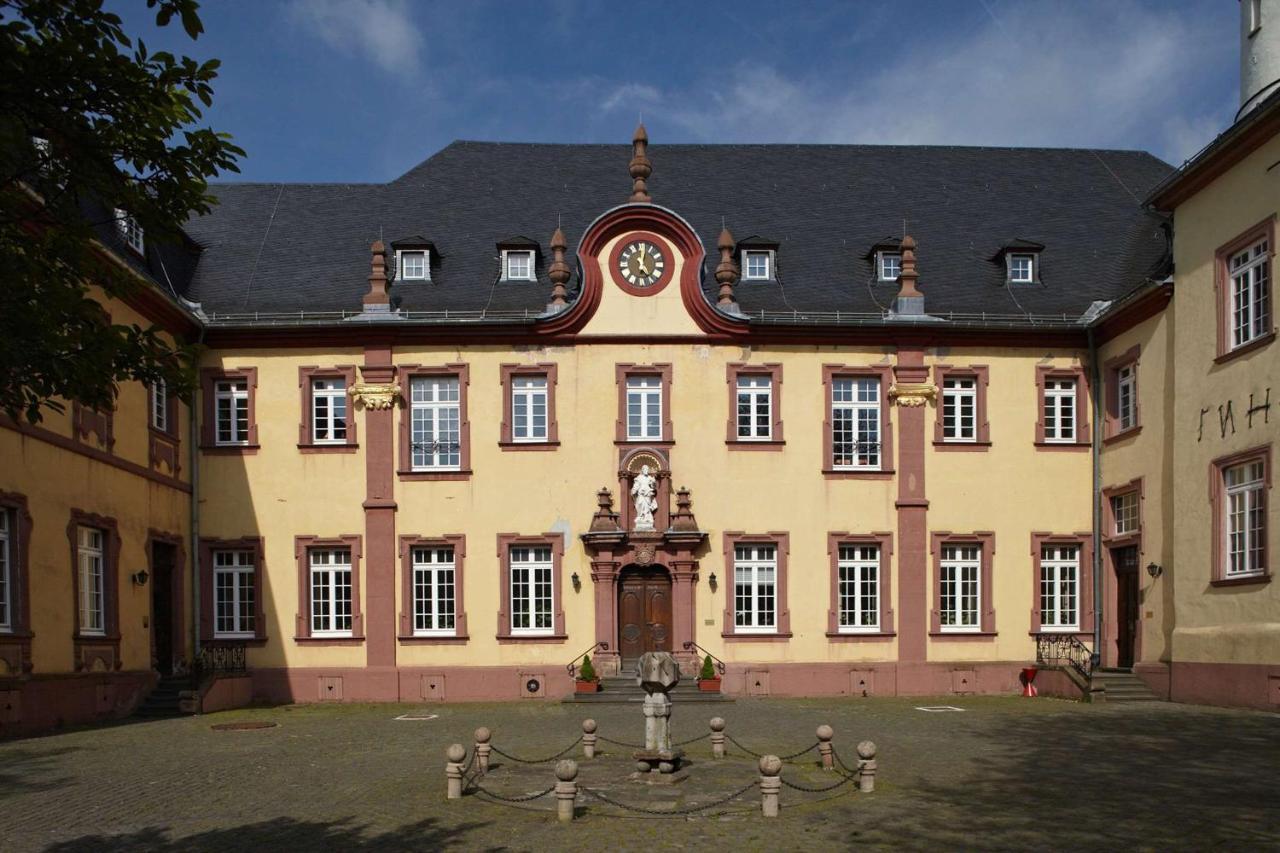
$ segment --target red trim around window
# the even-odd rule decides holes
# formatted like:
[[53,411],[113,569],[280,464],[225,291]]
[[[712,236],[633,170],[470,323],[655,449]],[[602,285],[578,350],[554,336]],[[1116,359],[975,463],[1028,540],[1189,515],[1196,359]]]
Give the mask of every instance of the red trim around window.
[[[988,405],[989,366],[985,365],[954,366],[945,364],[935,364],[933,368],[937,397],[933,444],[936,449],[946,451],[985,452],[991,445]],[[972,441],[955,439],[947,441],[944,431],[945,397],[945,380],[970,378],[975,380],[975,437]]]
[[[786,641],[792,637],[788,599],[789,533],[774,531],[762,534],[749,534],[739,531],[727,531],[722,534],[723,546],[723,571],[725,579],[725,607],[723,611],[722,638],[738,641]],[[734,583],[735,565],[734,550],[738,544],[749,545],[774,545],[776,555],[775,608],[775,631],[766,633],[736,633]]]
[[[499,445],[503,451],[549,451],[559,447],[558,423],[556,413],[556,393],[558,381],[558,365],[554,363],[539,363],[530,365],[500,364],[500,380],[502,388],[502,412]],[[539,441],[514,441],[512,419],[513,395],[512,380],[516,377],[534,377],[545,376],[547,384],[547,438]]]
[[[364,641],[360,591],[360,560],[362,553],[362,539],[360,535],[349,534],[328,538],[307,535],[295,537],[295,555],[298,571],[298,611],[296,617],[295,642],[313,645],[358,645]],[[350,549],[351,559],[351,572],[352,622],[351,635],[327,635],[313,636],[311,629],[311,593],[309,552],[313,549],[344,549]]]
[[[399,419],[399,466],[397,474],[401,481],[451,481],[468,480],[471,476],[471,446],[468,407],[469,365],[464,363],[451,363],[440,366],[431,367],[414,364],[396,366],[401,380],[401,392],[404,400]],[[411,439],[411,384],[413,379],[425,377],[453,377],[459,380],[459,422],[460,466],[458,470],[414,470],[412,466]]]
[[[884,480],[892,479],[894,472],[893,434],[891,413],[892,408],[888,393],[893,381],[893,365],[853,366],[849,365],[823,364],[822,371],[824,406],[822,471],[826,479],[861,479]],[[838,469],[834,468],[832,425],[832,391],[833,381],[838,378],[864,378],[869,377],[878,378],[880,385],[881,438],[880,468],[875,469]]]
[[[851,534],[847,532],[831,532],[827,536],[830,583],[830,604],[828,614],[827,638],[836,642],[882,641],[895,637],[891,571],[893,548],[893,534],[888,532],[865,534]],[[839,548],[844,545],[864,545],[873,544],[879,547],[878,601],[879,605],[879,629],[873,632],[861,631],[840,632],[839,627]]]
[[[931,533],[931,561],[933,566],[930,623],[930,634],[936,640],[969,640],[990,641],[997,637],[993,582],[993,566],[995,550],[995,533],[988,531],[981,531],[968,534],[955,534],[944,530]],[[941,549],[950,545],[976,545],[980,546],[981,578],[978,603],[980,631],[943,631],[940,620],[941,598],[940,580],[941,576]]]
[[[243,537],[235,539],[201,538],[199,542],[201,603],[199,616],[201,641],[203,645],[234,645],[238,644],[258,646],[265,645],[267,640],[264,595],[263,591],[265,572],[265,548],[263,537]],[[216,637],[215,632],[214,609],[214,561],[213,554],[218,551],[250,551],[253,555],[254,577],[254,636],[250,638],[228,637]]]
[[[1031,633],[1074,634],[1085,635],[1094,633],[1095,613],[1093,590],[1093,555],[1092,534],[1086,531],[1063,535],[1035,531],[1031,535],[1032,580],[1033,584],[1030,629]],[[1065,630],[1054,627],[1046,629],[1041,625],[1040,601],[1041,587],[1041,554],[1043,546],[1075,545],[1078,549],[1077,594],[1078,629]]]
[[[356,369],[354,365],[341,365],[334,367],[303,366],[298,368],[301,403],[298,448],[302,453],[354,453],[358,447],[356,422],[351,391],[356,382]],[[343,378],[347,396],[346,417],[346,442],[327,444],[314,442],[313,435],[314,412],[313,399],[313,379]]]
[[[1090,387],[1086,370],[1081,366],[1062,367],[1036,366],[1037,414],[1035,426],[1035,444],[1038,449],[1050,451],[1059,450],[1072,450],[1079,451],[1091,449],[1092,437],[1090,422]],[[1046,441],[1045,415],[1046,383],[1051,380],[1072,380],[1075,384],[1075,433],[1073,442]]]
[[[726,365],[726,377],[729,404],[726,431],[726,445],[733,450],[751,450],[780,451],[785,445],[782,412],[782,386],[783,366],[778,363],[754,365],[739,362]],[[766,440],[741,439],[737,434],[737,381],[740,376],[766,376],[770,377],[772,414],[771,437]]]
[[[1102,513],[1103,528],[1101,539],[1108,550],[1133,545],[1138,546],[1141,552],[1143,521],[1143,478],[1139,477],[1126,483],[1104,488],[1102,492]],[[1136,531],[1124,534],[1117,534],[1112,499],[1131,492],[1137,495],[1138,520]]]
[[154,385],[147,385],[148,464],[151,469],[158,469],[161,463],[167,465],[172,476],[177,476],[181,470],[180,448],[181,444],[181,435],[178,422],[178,400],[171,392],[166,395],[166,413],[167,429],[159,429],[154,424],[154,410],[155,396]]
[[[120,670],[122,664],[120,652],[119,601],[120,596],[118,572],[121,542],[116,519],[72,508],[66,531],[70,546],[73,596],[72,600],[74,663],[76,671],[93,671],[99,661],[106,671]],[[103,635],[83,634],[80,622],[79,597],[80,593],[78,528],[82,526],[97,529],[103,534]]]
[[[1141,386],[1139,376],[1140,345],[1135,344],[1123,352],[1103,362],[1105,380],[1103,444],[1110,444],[1139,434],[1142,428],[1141,409]],[[1131,367],[1133,372],[1134,404],[1134,423],[1131,427],[1120,429],[1119,372],[1126,367]]]
[[[243,367],[234,369],[212,368],[202,368],[200,372],[202,405],[201,448],[206,454],[253,455],[259,449],[256,411],[257,367]],[[247,383],[247,394],[248,440],[246,444],[220,445],[216,443],[216,412],[214,388],[217,381],[245,379]]]
[[[399,642],[405,645],[449,644],[464,644],[468,639],[464,592],[464,565],[466,553],[466,537],[462,534],[446,534],[438,537],[423,537],[411,535],[403,535],[399,537],[401,573],[401,608],[399,616]],[[439,548],[452,547],[454,554],[454,597],[455,619],[454,633],[450,635],[414,635],[413,549],[417,547]]]
[[[1209,497],[1212,514],[1212,549],[1211,585],[1217,587],[1265,584],[1271,582],[1272,532],[1269,522],[1270,494],[1272,487],[1272,444],[1268,443],[1245,450],[1216,458],[1209,463]],[[1256,461],[1263,464],[1263,571],[1255,574],[1227,577],[1225,570],[1226,550],[1225,501],[1225,473],[1227,469]]]
[[9,592],[10,627],[0,633],[0,660],[5,661],[10,677],[28,673],[32,671],[31,650],[30,593],[29,575],[30,559],[30,543],[33,524],[26,495],[0,490],[0,511],[10,512],[9,547],[10,569]]
[[[499,610],[497,616],[497,639],[500,644],[513,643],[551,643],[560,644],[566,641],[565,624],[561,578],[564,547],[564,537],[561,533],[550,532],[534,536],[505,533],[497,535],[497,554],[500,573]],[[511,629],[510,570],[510,549],[515,546],[530,547],[549,546],[552,554],[553,631],[548,634],[513,634]]]
[[[668,363],[640,364],[627,363],[615,364],[615,381],[617,389],[617,418],[615,430],[615,444],[643,444],[663,446],[674,444],[671,405],[672,364]],[[662,434],[659,439],[628,439],[627,434],[627,378],[639,376],[657,376],[661,379]]]
[[[1216,353],[1215,362],[1221,364],[1232,360],[1269,344],[1276,339],[1275,318],[1275,284],[1277,251],[1275,229],[1276,214],[1272,214],[1217,249],[1215,253],[1215,299],[1217,316]],[[1268,239],[1269,255],[1269,274],[1267,282],[1267,303],[1272,327],[1270,331],[1239,347],[1231,349],[1231,292],[1229,272],[1229,257],[1263,238]]]

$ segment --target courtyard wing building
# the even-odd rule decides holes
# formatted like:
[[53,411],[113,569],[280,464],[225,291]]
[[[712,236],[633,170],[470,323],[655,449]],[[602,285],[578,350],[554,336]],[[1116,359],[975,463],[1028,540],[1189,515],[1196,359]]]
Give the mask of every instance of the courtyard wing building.
[[187,224],[188,246],[157,248],[131,232],[103,235],[147,284],[131,304],[109,304],[113,318],[162,323],[175,338],[204,342],[200,391],[191,408],[156,389],[124,386],[113,414],[69,409],[36,427],[3,420],[0,448],[0,732],[128,714],[163,676],[198,674],[181,703],[207,710],[250,701],[559,699],[574,691],[568,666],[589,650],[596,670],[613,674],[646,650],[671,650],[692,673],[706,654],[723,662],[730,695],[869,696],[1016,692],[1021,668],[1042,661],[1041,687],[1074,697],[1098,690],[1091,666],[1132,671],[1158,697],[1265,708],[1280,704],[1280,591],[1270,583],[1276,551],[1273,447],[1280,424],[1273,277],[1280,169],[1280,94],[1252,89],[1234,125],[1180,170],[1136,151],[922,147],[649,144],[641,127],[630,146],[454,143],[387,185],[220,185],[215,212]]

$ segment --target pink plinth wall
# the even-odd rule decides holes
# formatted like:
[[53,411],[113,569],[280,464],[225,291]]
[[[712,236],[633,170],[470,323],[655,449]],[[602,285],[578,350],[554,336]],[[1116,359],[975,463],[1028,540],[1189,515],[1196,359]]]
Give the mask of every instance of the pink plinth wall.
[[1133,666],[1133,673],[1144,682],[1149,689],[1162,699],[1170,699],[1171,674],[1169,664],[1165,663],[1138,663]]
[[244,707],[250,704],[253,698],[252,677],[247,674],[239,675],[221,675],[213,677],[209,683],[202,688],[200,699],[200,713],[207,713]]
[[[257,669],[251,671],[254,699],[273,703],[340,702],[433,702],[500,701],[526,699],[559,700],[574,691],[574,684],[562,664],[492,667],[459,667],[349,668]],[[538,682],[536,691],[529,691],[530,682]]]
[[993,694],[1018,695],[1022,689],[1017,675],[1026,664],[1021,662],[959,663],[842,663],[729,663],[722,686],[723,692],[730,695],[797,697],[852,695],[883,696]]
[[1172,662],[1170,669],[1170,694],[1173,701],[1223,706],[1246,707],[1275,711],[1280,710],[1280,665]]
[[111,673],[91,673],[26,677],[13,679],[0,679],[0,737],[36,734],[71,726],[122,718],[131,714],[154,685],[157,677],[154,672],[127,671]]
[[1045,696],[1076,700],[1084,699],[1084,692],[1070,676],[1063,670],[1039,668],[1034,684],[1041,696]]

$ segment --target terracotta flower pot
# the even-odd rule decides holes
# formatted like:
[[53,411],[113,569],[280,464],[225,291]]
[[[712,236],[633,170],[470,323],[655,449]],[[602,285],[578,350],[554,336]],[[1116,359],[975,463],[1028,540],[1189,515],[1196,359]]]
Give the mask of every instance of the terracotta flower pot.
[[587,681],[577,680],[575,683],[575,693],[593,693],[602,691],[602,684],[598,681]]
[[697,683],[700,691],[705,692],[717,693],[721,692],[721,678],[717,677],[706,679],[699,679]]

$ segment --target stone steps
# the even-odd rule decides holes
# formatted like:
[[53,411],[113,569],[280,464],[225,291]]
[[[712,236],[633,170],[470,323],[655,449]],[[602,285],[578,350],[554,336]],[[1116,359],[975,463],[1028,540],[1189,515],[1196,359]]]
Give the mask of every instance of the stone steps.
[[1092,676],[1091,685],[1094,689],[1102,686],[1107,702],[1124,703],[1151,702],[1164,701],[1150,689],[1144,682],[1128,669],[1096,669]]
[[[641,704],[644,700],[645,694],[642,688],[636,683],[634,675],[605,676],[601,680],[603,689],[595,693],[575,693],[565,698],[563,702],[591,704]],[[734,702],[733,698],[720,693],[701,692],[693,679],[681,681],[668,695],[674,704]]]

